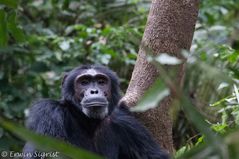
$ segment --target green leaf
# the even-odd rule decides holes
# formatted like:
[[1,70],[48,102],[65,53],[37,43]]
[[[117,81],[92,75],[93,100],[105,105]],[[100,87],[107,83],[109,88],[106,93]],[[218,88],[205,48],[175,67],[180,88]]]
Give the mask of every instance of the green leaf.
[[210,154],[212,150],[208,148],[207,152],[203,151],[207,148],[206,146],[208,145],[204,144],[200,144],[200,145],[194,147],[182,154],[180,154],[174,157],[177,159],[195,159],[193,158],[199,159],[209,157],[207,156],[209,152]]
[[[206,122],[203,116],[196,110],[194,105],[192,103],[186,96],[182,96],[182,105],[184,109],[186,114],[194,125],[196,126],[199,131],[205,135],[205,140],[206,144],[208,144],[212,150],[214,152],[223,158],[227,158],[228,155],[227,148],[221,136],[217,135],[210,129],[210,125]],[[204,153],[203,152],[205,149],[200,152],[200,153]],[[210,155],[208,154],[203,154],[206,155]],[[190,151],[189,152],[190,154]]]
[[157,80],[152,86],[144,95],[137,105],[135,107],[131,108],[131,112],[132,111],[142,112],[155,107],[159,105],[157,104],[163,99],[170,94],[170,92],[169,90],[161,80]]
[[9,7],[16,8],[17,8],[18,4],[18,0],[0,0],[0,4],[3,4]]
[[239,135],[239,131],[238,130],[229,134],[225,137],[225,142],[228,143],[229,150],[230,154],[230,159],[238,159],[239,157],[238,150],[239,152],[239,144],[238,139]]
[[7,20],[8,18],[8,30],[15,39],[15,40],[19,42],[23,42],[25,40],[25,36],[24,35],[23,30],[18,27],[16,21],[16,12],[14,11],[9,14]]
[[7,46],[8,36],[7,31],[7,27],[6,12],[5,14],[4,10],[0,10],[0,47],[3,46]]
[[58,140],[54,138],[49,137],[40,135],[38,135],[24,128],[23,127],[8,121],[0,117],[0,125],[5,129],[6,129],[11,132],[23,139],[27,141],[30,141],[34,143],[39,149],[44,150],[55,150],[61,152],[67,156],[73,159],[103,159],[100,157],[90,152],[73,146],[62,141]]
[[62,7],[62,9],[66,10],[67,9],[69,8],[70,1],[68,0],[64,0]]
[[187,147],[185,146],[182,147],[178,150],[177,151],[174,157],[177,158],[177,157],[182,155],[187,151]]

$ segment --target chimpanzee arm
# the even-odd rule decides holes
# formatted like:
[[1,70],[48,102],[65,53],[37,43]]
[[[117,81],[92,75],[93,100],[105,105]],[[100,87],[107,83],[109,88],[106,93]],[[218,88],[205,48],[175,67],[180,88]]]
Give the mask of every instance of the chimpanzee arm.
[[112,128],[117,136],[118,136],[118,142],[120,143],[120,147],[119,158],[136,159],[167,159],[169,158],[167,154],[160,149],[160,147],[152,137],[151,135],[142,124],[139,123],[130,113],[126,107],[121,105],[112,115]]
[[[66,136],[65,133],[63,117],[63,111],[61,107],[60,106],[60,102],[52,100],[45,100],[38,102],[31,107],[30,111],[29,116],[26,122],[26,127],[35,132],[42,135],[52,136],[58,138],[65,139]],[[32,154],[36,151],[34,145],[28,141],[24,147],[23,152],[28,154]],[[29,157],[24,157],[27,158],[31,158]]]

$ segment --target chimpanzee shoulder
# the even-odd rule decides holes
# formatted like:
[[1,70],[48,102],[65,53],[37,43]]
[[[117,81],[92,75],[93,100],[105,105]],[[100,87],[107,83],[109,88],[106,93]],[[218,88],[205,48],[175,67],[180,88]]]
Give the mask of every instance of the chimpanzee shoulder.
[[40,134],[45,134],[61,138],[64,138],[65,134],[64,133],[64,119],[63,119],[65,115],[64,108],[60,101],[48,99],[44,99],[34,103],[32,107],[30,108],[28,120],[27,118],[26,123],[26,127],[27,127],[31,130],[35,131]]

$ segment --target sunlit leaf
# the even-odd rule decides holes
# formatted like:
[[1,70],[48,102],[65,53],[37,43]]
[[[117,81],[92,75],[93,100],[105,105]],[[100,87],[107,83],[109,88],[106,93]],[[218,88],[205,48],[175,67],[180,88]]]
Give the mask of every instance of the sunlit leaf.
[[142,98],[139,102],[135,107],[131,108],[132,111],[142,112],[155,107],[158,106],[159,102],[169,95],[170,93],[169,89],[166,86],[162,81],[158,80],[157,80],[148,91],[144,94]]
[[110,61],[111,57],[111,55],[107,54],[103,55],[101,57],[101,62],[104,64],[108,65]]
[[225,82],[224,82],[220,83],[220,84],[217,89],[220,90],[229,86],[229,84]]
[[70,47],[70,42],[68,41],[64,41],[60,43],[59,46],[63,51],[65,51],[69,49]]
[[239,94],[237,86],[234,84],[234,89],[235,95],[238,103],[239,105]]
[[169,54],[163,53],[161,54],[154,59],[161,64],[174,65],[176,65],[182,63],[182,61],[176,57],[168,55]]

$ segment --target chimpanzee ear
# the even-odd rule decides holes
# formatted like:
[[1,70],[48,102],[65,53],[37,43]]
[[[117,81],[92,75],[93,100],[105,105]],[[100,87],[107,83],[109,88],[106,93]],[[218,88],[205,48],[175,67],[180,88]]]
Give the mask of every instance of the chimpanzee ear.
[[67,71],[66,73],[65,71],[62,81],[61,85],[62,84],[63,85],[68,75]]

